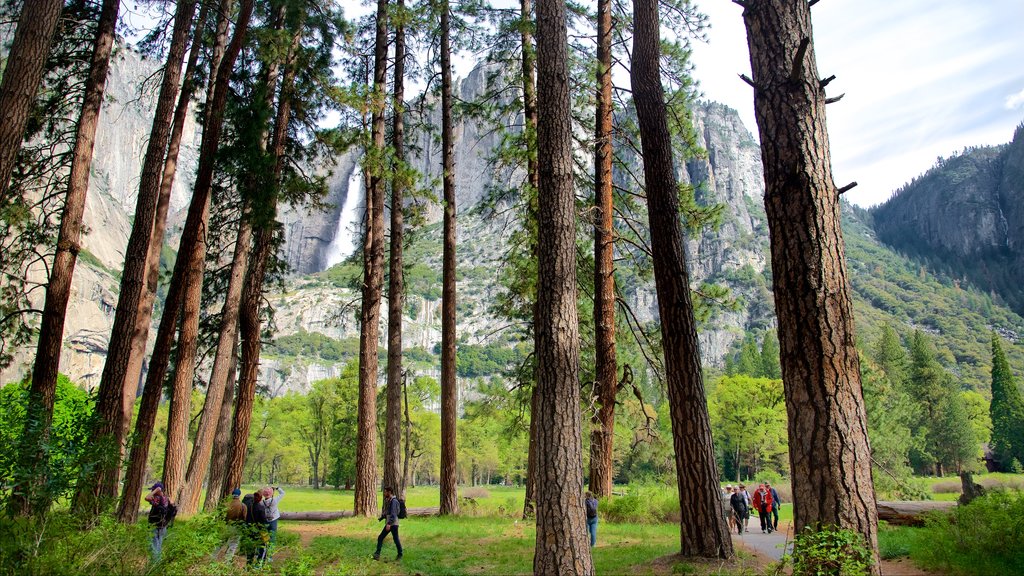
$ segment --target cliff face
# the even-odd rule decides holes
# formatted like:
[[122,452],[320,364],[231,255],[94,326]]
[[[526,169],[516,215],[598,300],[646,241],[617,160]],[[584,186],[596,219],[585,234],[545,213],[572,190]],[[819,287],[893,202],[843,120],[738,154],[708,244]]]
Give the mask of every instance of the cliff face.
[[1019,313],[1024,313],[1024,296],[1019,288],[1024,282],[1024,126],[1017,128],[1013,141],[1005,146],[969,149],[960,155],[943,161],[896,193],[888,202],[872,210],[875,230],[882,241],[898,250],[924,259],[948,271],[955,277],[965,278],[980,288],[997,294]]

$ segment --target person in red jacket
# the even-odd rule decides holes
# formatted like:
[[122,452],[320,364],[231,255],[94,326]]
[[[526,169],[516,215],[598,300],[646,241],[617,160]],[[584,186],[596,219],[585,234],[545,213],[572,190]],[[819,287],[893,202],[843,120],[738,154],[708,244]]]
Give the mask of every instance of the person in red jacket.
[[773,509],[773,501],[771,492],[766,488],[765,484],[759,484],[752,498],[752,503],[754,507],[758,512],[760,523],[761,523],[762,533],[771,533],[774,529],[771,520],[771,513]]

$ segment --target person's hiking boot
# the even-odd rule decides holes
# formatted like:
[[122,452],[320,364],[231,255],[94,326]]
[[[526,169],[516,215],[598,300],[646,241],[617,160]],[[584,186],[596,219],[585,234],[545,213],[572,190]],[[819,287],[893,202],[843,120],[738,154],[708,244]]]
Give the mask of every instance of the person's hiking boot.
[[372,559],[376,561],[379,561],[380,557],[380,555],[379,553],[375,553],[372,555]]
[[403,557],[403,555],[402,554],[398,554],[396,558],[396,561],[401,561]]

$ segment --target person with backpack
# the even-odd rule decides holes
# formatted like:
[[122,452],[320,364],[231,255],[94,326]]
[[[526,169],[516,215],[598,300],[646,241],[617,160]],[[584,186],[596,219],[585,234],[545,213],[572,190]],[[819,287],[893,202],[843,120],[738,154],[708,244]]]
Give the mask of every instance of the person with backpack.
[[745,507],[747,511],[744,517],[742,518],[743,530],[748,531],[749,518],[751,514],[750,510],[752,505],[751,495],[747,490],[745,484],[740,483],[738,489],[745,501]]
[[248,513],[248,507],[240,500],[241,490],[237,488],[232,491],[232,499],[228,506],[226,514],[226,521],[229,525],[231,534],[228,540],[226,548],[225,558],[230,562],[236,554],[240,541],[240,535],[246,520]]
[[[266,513],[269,524],[269,531],[271,552],[276,541],[276,534],[278,526],[278,521],[281,515],[278,504],[283,497],[285,493],[283,489],[279,487],[269,487],[262,488],[263,504],[266,508]],[[275,490],[279,495],[274,496]]]
[[399,519],[405,514],[402,514],[402,503],[394,494],[390,487],[383,488],[384,504],[381,515],[377,520],[385,520],[386,524],[378,537],[376,550],[372,557],[375,560],[379,560],[383,543],[389,532],[392,536],[397,550],[397,555],[396,560],[400,561],[403,556],[403,548],[400,541],[399,534]]
[[764,484],[759,484],[752,498],[752,502],[759,515],[760,525],[761,523],[762,533],[772,533],[773,527],[769,517],[772,510],[772,499],[771,492],[766,488]]
[[150,492],[144,499],[152,505],[147,521],[154,527],[154,531],[151,543],[151,550],[154,561],[160,561],[163,540],[166,536],[168,527],[176,514],[176,509],[168,497],[163,494],[163,482],[157,482],[150,487]]
[[596,546],[596,539],[598,520],[598,501],[591,491],[586,491],[585,496],[585,504],[587,523],[587,527],[590,538],[590,547]]
[[779,509],[782,503],[778,493],[775,488],[770,485],[770,483],[766,482],[765,487],[770,493],[772,500],[772,529],[776,531],[778,530],[779,513]]
[[744,520],[747,516],[748,512],[748,506],[744,495],[740,490],[740,486],[734,488],[730,498],[730,505],[732,509],[738,534],[742,535],[745,526]]
[[266,557],[267,545],[269,538],[269,522],[266,515],[267,508],[262,504],[262,494],[259,490],[245,498],[252,503],[248,505],[247,522],[248,541],[246,548],[247,565],[261,566]]

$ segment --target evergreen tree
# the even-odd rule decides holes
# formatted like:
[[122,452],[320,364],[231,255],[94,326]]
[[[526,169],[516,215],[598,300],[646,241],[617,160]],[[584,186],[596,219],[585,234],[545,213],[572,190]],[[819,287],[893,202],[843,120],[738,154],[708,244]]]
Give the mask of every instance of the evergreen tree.
[[1010,469],[1014,460],[1024,463],[1024,401],[1003,350],[1000,338],[993,332],[992,337],[992,397],[990,408],[992,431],[991,447],[994,454],[1003,469]]
[[885,377],[892,383],[896,385],[902,385],[906,378],[907,364],[907,355],[898,335],[888,323],[882,326],[882,333],[876,341],[872,351],[872,360],[884,373]]
[[761,377],[778,380],[782,378],[781,372],[779,343],[777,335],[774,330],[767,330],[764,336],[761,349],[760,356]]

